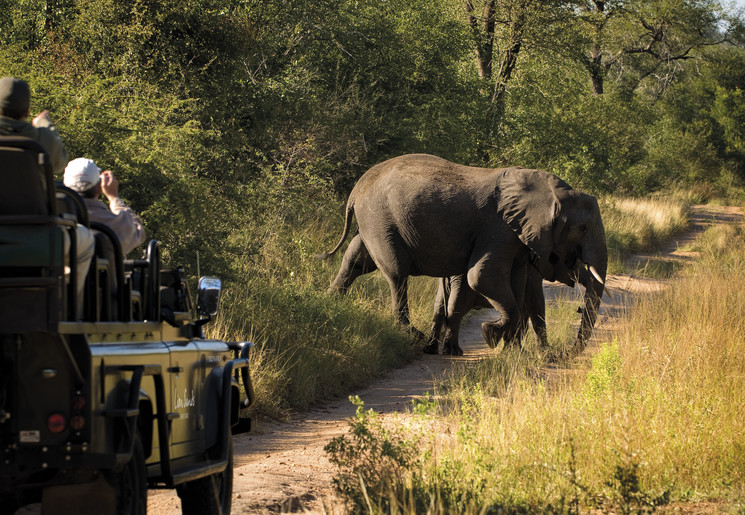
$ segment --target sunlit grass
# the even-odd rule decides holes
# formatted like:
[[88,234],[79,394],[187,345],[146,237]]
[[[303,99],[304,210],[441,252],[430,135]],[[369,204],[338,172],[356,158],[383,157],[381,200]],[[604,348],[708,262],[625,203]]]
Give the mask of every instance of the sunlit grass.
[[688,203],[677,196],[659,196],[646,198],[605,197],[600,200],[601,212],[606,231],[606,236],[609,252],[609,273],[617,273],[626,271],[624,260],[632,253],[653,249],[666,239],[688,226]]
[[264,220],[245,227],[233,237],[245,240],[246,255],[236,259],[235,279],[226,284],[223,307],[216,323],[209,326],[210,336],[231,340],[250,340],[256,344],[251,354],[251,368],[257,400],[253,413],[283,419],[295,410],[306,408],[320,401],[330,399],[366,385],[386,371],[401,366],[412,357],[415,350],[408,335],[396,322],[392,314],[388,285],[378,272],[357,280],[347,296],[327,295],[326,291],[339,266],[341,254],[332,260],[322,261],[316,256],[334,245],[342,230],[338,217],[323,216],[306,209],[299,212],[278,210]]

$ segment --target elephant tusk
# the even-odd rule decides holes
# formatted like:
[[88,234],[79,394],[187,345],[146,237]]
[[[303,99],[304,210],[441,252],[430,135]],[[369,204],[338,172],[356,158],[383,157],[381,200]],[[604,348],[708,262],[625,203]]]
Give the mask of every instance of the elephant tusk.
[[607,294],[610,299],[614,299],[611,293],[606,286],[604,281],[602,280],[594,266],[590,265],[588,266],[589,270],[594,277],[599,283],[603,285],[603,291]]
[[603,289],[604,291],[609,298],[609,299],[613,300],[613,296],[606,286],[604,284]]
[[598,282],[604,286],[605,284],[604,280],[602,279],[597,271],[593,265],[589,265],[589,270],[594,277]]
[[610,299],[613,299],[613,296],[606,286],[604,282],[597,271],[593,265],[589,265],[585,263],[580,259],[580,263],[590,271],[593,276],[603,287],[603,291],[607,294]]

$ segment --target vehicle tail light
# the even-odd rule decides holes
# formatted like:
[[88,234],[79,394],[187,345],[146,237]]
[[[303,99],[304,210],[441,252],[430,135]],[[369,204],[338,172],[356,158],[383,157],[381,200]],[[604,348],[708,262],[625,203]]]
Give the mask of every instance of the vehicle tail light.
[[61,414],[53,414],[48,417],[48,428],[50,432],[54,433],[58,433],[63,432],[66,426],[66,422],[65,417]]
[[73,415],[70,420],[70,428],[75,431],[81,431],[85,426],[85,418],[80,415]]
[[79,395],[72,398],[71,406],[72,410],[77,411],[82,411],[86,404],[86,400],[85,397]]

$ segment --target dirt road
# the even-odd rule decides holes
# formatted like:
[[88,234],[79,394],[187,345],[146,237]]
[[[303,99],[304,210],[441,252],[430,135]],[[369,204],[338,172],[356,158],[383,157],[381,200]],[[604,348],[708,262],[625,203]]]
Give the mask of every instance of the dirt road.
[[[322,449],[333,437],[343,434],[348,428],[347,419],[354,414],[355,407],[344,398],[300,415],[288,423],[276,424],[260,424],[254,432],[234,437],[235,459],[233,505],[232,514],[298,513],[343,513],[333,495],[332,477],[335,471]],[[482,340],[480,329],[482,321],[495,318],[492,310],[481,310],[469,319],[461,330],[460,344],[464,351],[464,357],[432,356],[423,354],[404,368],[392,372],[367,389],[355,393],[365,402],[365,406],[381,413],[404,412],[411,406],[412,400],[433,389],[433,378],[449,369],[453,360],[480,359],[491,351]],[[619,310],[636,294],[665,288],[665,282],[622,274],[609,276],[606,283],[614,298],[604,297],[593,342],[606,338],[618,322]],[[695,254],[679,250],[695,239],[709,226],[716,223],[733,223],[742,219],[742,212],[735,208],[694,206],[691,229],[673,239],[659,254],[633,257],[640,264],[656,259],[684,261],[695,259]],[[180,502],[175,492],[150,490],[148,501],[148,513],[153,515],[180,514]],[[563,289],[580,299],[582,290],[550,286]],[[593,353],[592,342],[585,353]],[[547,296],[555,295],[557,291],[550,291]]]

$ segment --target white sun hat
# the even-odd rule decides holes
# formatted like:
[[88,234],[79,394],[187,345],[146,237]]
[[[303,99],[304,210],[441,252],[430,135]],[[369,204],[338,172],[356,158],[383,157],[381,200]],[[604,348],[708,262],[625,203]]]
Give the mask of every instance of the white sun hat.
[[85,158],[76,158],[68,163],[64,175],[64,185],[78,192],[83,192],[95,186],[99,183],[101,170],[92,159]]

